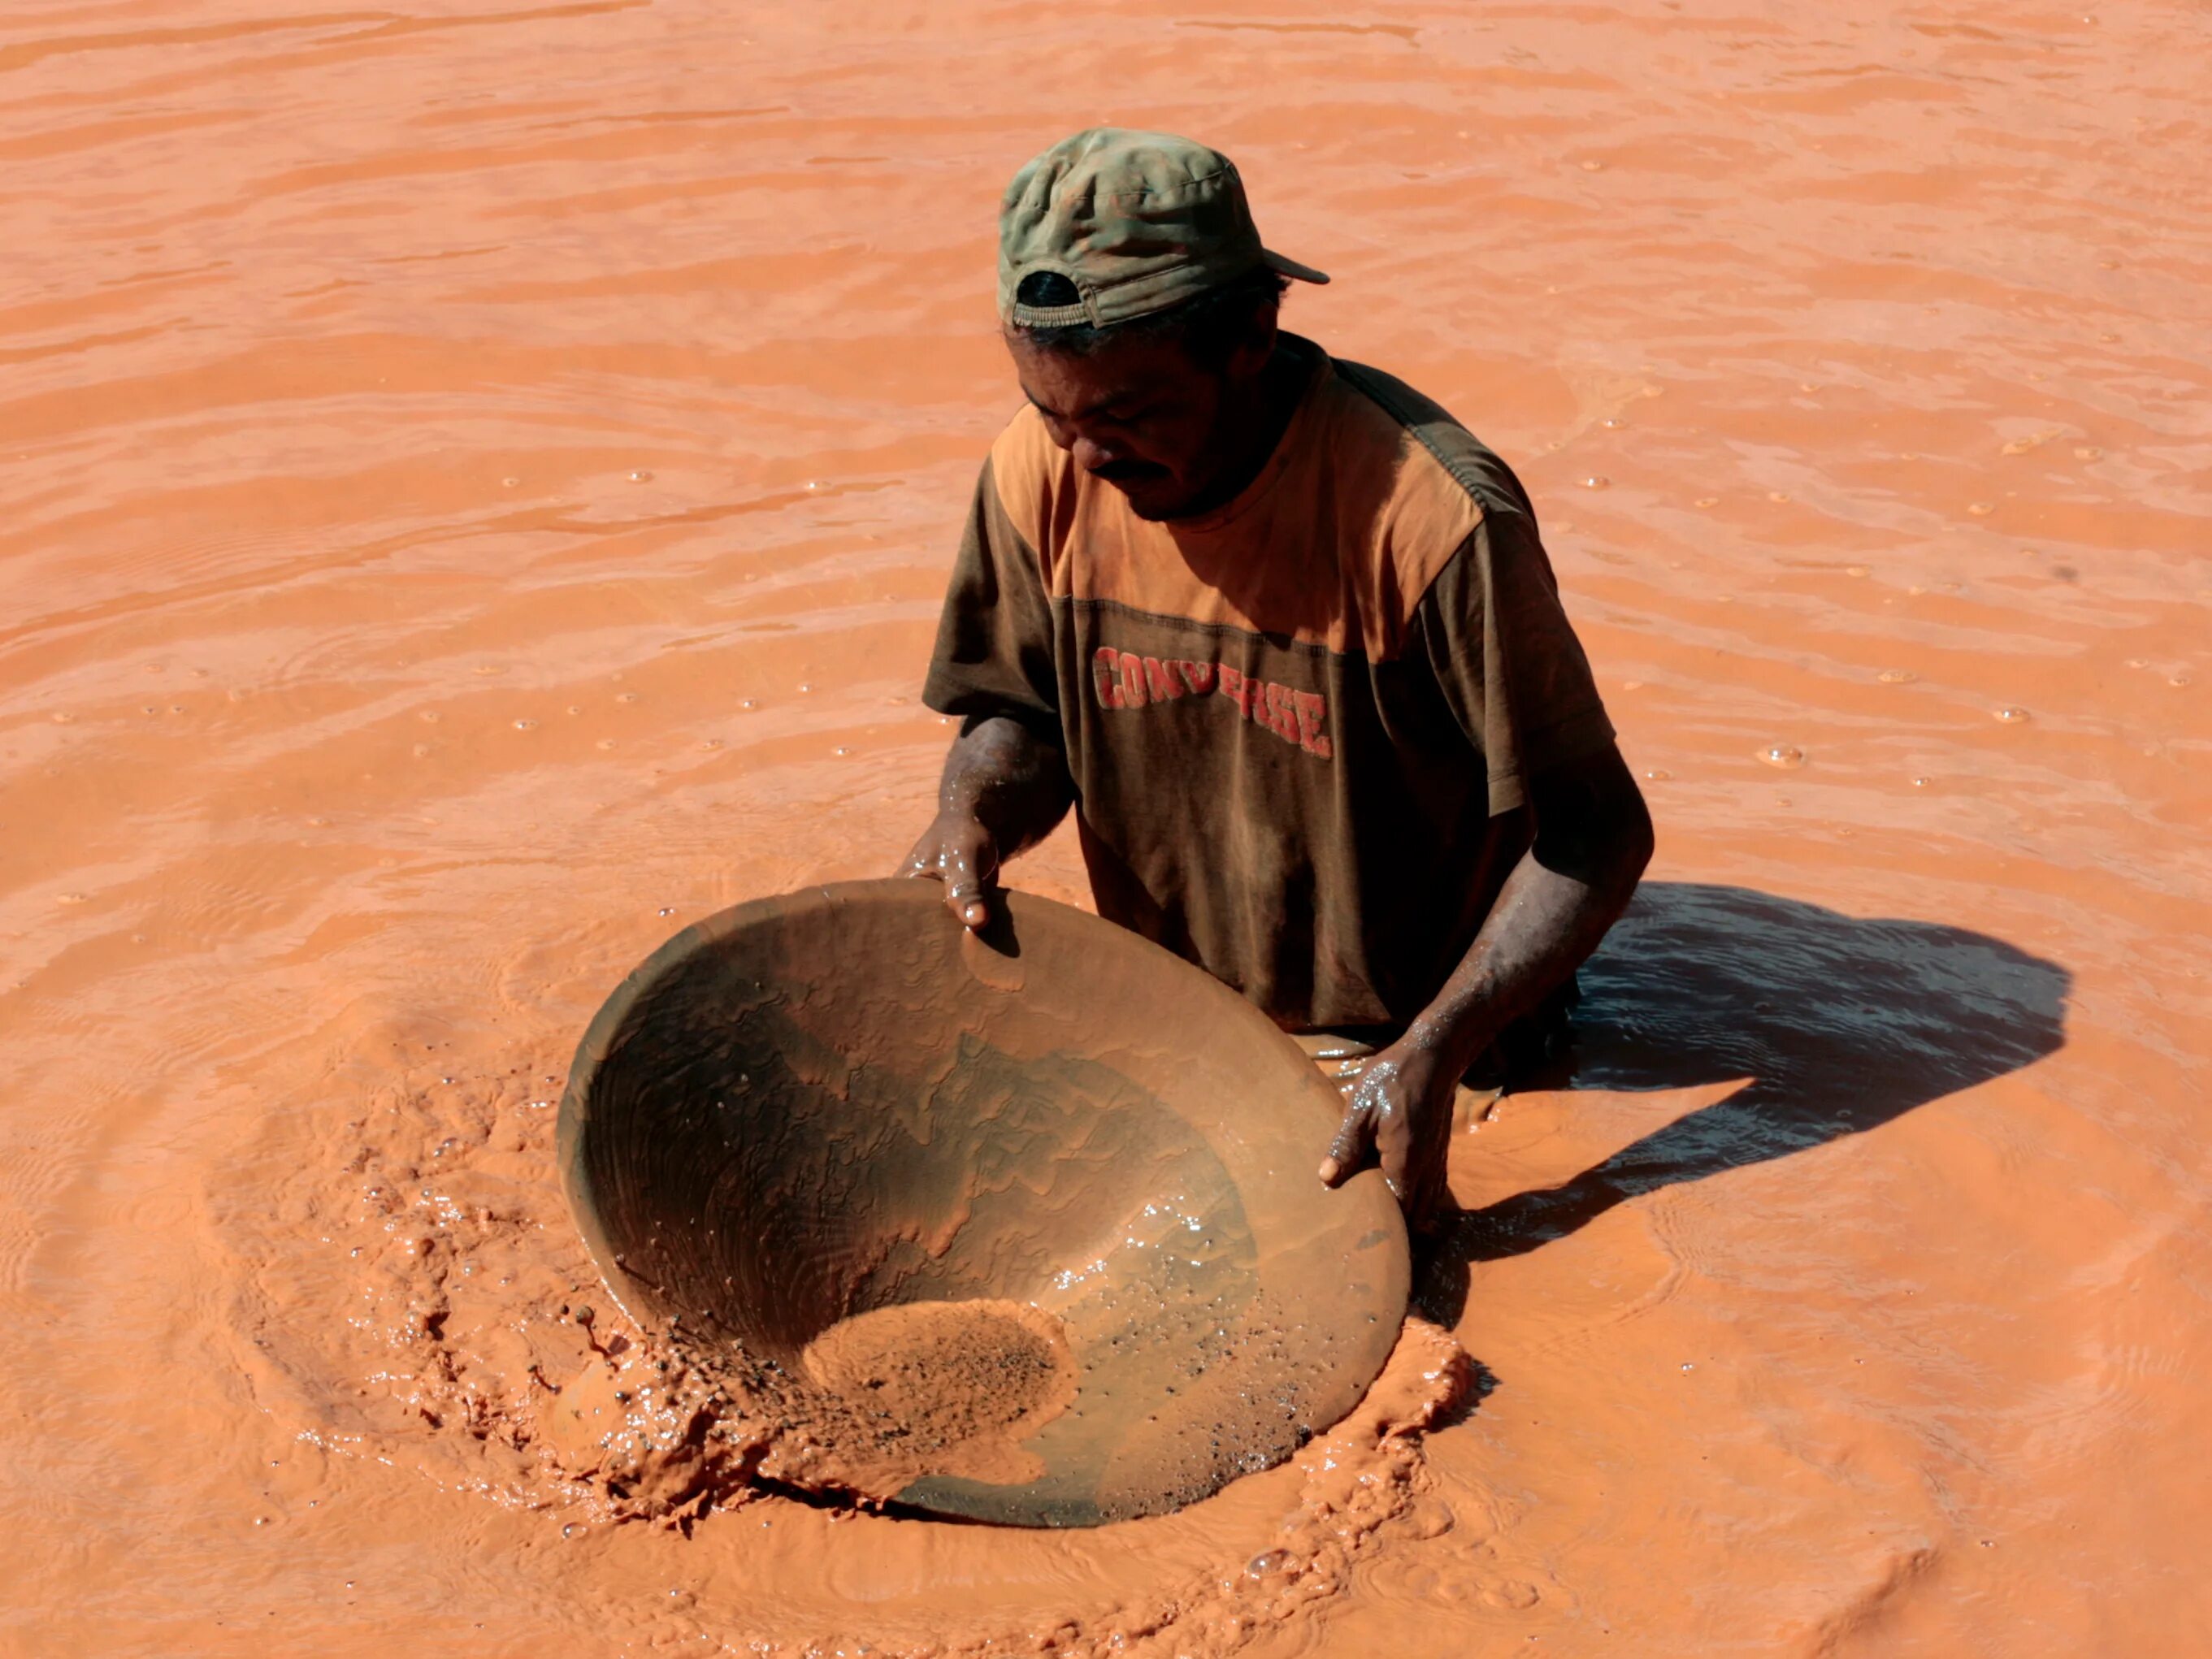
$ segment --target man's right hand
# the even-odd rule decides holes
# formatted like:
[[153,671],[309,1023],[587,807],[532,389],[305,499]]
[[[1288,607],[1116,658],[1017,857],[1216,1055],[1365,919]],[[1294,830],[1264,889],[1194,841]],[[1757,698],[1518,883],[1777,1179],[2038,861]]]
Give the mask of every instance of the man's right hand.
[[950,810],[940,812],[925,831],[899,869],[901,874],[938,879],[945,883],[946,902],[957,918],[972,933],[988,926],[1000,862],[993,836],[973,814]]

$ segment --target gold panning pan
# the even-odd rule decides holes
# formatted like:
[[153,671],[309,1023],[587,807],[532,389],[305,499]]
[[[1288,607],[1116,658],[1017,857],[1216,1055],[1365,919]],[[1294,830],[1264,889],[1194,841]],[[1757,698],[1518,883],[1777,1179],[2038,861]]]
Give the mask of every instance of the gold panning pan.
[[1225,986],[1139,936],[1065,905],[1012,893],[986,940],[969,936],[947,913],[938,883],[902,878],[834,885],[738,906],[678,933],[617,988],[584,1037],[561,1109],[560,1155],[571,1209],[611,1291],[639,1323],[696,1347],[729,1345],[803,1387],[835,1391],[891,1443],[922,1448],[876,1497],[940,1515],[1024,1525],[1084,1525],[1169,1510],[1280,1460],[1358,1401],[1396,1340],[1409,1286],[1407,1240],[1395,1203],[1372,1171],[1329,1193],[1313,1173],[1341,1111],[1339,1098],[1292,1041]]

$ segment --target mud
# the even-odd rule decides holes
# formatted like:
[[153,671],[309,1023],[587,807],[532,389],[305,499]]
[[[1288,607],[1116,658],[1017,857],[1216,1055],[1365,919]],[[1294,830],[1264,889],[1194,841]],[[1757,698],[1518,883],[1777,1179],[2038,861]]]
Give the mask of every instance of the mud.
[[[2212,684],[2212,250],[2200,13],[2187,7],[1623,7],[868,11],[667,1],[306,13],[234,0],[12,7],[0,29],[0,1652],[234,1655],[1075,1652],[2063,1656],[2207,1650],[2208,1180]],[[577,1034],[629,969],[677,927],[745,899],[885,871],[927,811],[945,728],[912,702],[975,465],[1017,397],[990,332],[991,210],[1010,170],[1056,134],[1105,118],[1196,131],[1238,157],[1267,235],[1336,278],[1292,300],[1291,325],[1440,398],[1519,467],[1662,840],[1651,880],[1589,974],[1573,1066],[1467,1115],[1451,1171],[1462,1214],[1415,1288],[1423,1318],[1349,1423],[1182,1512],[1075,1532],[978,1528],[822,1504],[777,1486],[743,1411],[694,1442],[693,1390],[611,1304],[561,1203],[551,1125]],[[1079,901],[1075,849],[1055,840],[1019,869],[1034,890]]]

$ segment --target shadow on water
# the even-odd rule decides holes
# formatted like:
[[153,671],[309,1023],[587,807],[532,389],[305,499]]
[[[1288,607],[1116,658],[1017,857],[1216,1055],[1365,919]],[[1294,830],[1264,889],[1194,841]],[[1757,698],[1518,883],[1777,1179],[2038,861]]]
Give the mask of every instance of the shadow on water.
[[2023,1067],[2063,1047],[2069,975],[2064,969],[1984,934],[1923,922],[1856,919],[1814,905],[1729,885],[1648,882],[1582,974],[1583,994],[1570,1055],[1537,1084],[1625,1091],[1668,1090],[1747,1079],[1727,1098],[1670,1122],[1558,1186],[1528,1191],[1451,1218],[1425,1249],[1415,1304],[1429,1316],[1454,1326],[1463,1310],[1472,1263],[1522,1254],[1573,1232],[1624,1200],[1874,1129],[1923,1104]]

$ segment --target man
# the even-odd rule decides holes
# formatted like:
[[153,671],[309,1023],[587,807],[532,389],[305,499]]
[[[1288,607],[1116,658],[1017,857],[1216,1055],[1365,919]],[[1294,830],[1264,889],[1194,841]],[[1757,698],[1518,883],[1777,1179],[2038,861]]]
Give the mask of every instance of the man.
[[1073,805],[1099,914],[1171,948],[1245,994],[1288,1030],[1375,1032],[1382,1046],[1358,1077],[1320,1178],[1334,1186],[1374,1158],[1416,1224],[1441,1205],[1455,1085],[1504,1035],[1559,996],[1630,897],[1651,851],[1651,826],[1560,604],[1527,496],[1509,469],[1440,408],[1400,382],[1277,329],[1286,281],[1328,279],[1261,247],[1237,171],[1223,155],[1183,138],[1100,128],[1058,143],[1018,173],[1001,205],[999,313],[1027,404],[994,443],[978,485],[924,692],[929,707],[963,720],[944,769],[939,811],[904,868],[945,881],[949,904],[970,929],[988,926],[1000,863],[1043,838]]

